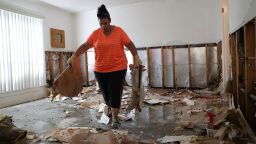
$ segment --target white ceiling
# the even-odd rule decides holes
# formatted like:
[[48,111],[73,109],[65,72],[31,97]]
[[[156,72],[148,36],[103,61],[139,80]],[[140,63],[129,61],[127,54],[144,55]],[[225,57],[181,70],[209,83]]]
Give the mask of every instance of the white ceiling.
[[82,12],[80,11],[94,10],[98,8],[101,4],[105,4],[107,8],[110,7],[123,5],[136,3],[140,2],[151,1],[153,0],[38,0],[40,1],[51,5],[68,11],[73,13]]

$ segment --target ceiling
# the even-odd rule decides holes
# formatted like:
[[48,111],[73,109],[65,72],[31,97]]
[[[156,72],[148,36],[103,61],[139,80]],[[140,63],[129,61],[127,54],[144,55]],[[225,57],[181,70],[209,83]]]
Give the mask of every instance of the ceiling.
[[93,10],[97,9],[100,5],[101,4],[105,4],[107,8],[108,7],[117,6],[136,3],[140,2],[151,1],[153,0],[38,0],[40,1],[56,7],[66,10],[73,13],[81,12],[82,11]]

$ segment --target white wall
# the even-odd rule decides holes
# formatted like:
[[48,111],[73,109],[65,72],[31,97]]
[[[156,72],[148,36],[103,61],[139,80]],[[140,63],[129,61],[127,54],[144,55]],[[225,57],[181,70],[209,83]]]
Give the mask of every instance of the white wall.
[[228,4],[229,12],[229,32],[231,33],[235,31],[247,22],[256,16],[256,0],[229,0]]
[[[113,25],[121,26],[126,31],[137,47],[154,46],[178,44],[200,43],[211,42],[216,42],[220,40],[220,21],[221,23],[220,14],[220,5],[219,0],[162,0],[160,1],[152,1],[139,3],[116,7],[107,7],[111,16]],[[93,30],[99,27],[96,15],[96,7],[94,11],[84,12],[77,14],[75,19],[76,23],[76,43],[78,47],[89,35]]]
[[75,42],[74,41],[74,30],[73,32],[74,26],[74,22],[73,18],[74,15],[70,13],[52,6],[45,4],[43,4],[37,1],[33,0],[0,0],[0,8],[2,8],[13,11],[20,12],[30,15],[35,15],[41,17],[43,17],[44,23],[44,46],[46,50],[47,50],[51,49],[50,40],[50,28],[52,28],[61,29],[65,31],[65,49],[63,49],[55,48],[51,50],[70,50],[74,49]]

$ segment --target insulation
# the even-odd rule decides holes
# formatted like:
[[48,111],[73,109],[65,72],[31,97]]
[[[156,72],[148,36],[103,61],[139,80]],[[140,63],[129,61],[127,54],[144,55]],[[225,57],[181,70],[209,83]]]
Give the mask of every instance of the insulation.
[[148,80],[148,76],[147,69],[148,71],[147,64],[147,50],[140,50],[139,49],[138,54],[142,61],[142,65],[146,66],[144,68],[145,70],[142,75],[142,81],[144,86],[148,86],[149,81]]
[[193,87],[202,88],[207,86],[206,66],[206,51],[205,47],[198,47],[194,48],[190,48],[191,66],[191,87]]
[[209,67],[208,65],[209,80],[208,78],[209,82],[209,83],[213,83],[216,82],[218,73],[217,57],[217,47],[208,47],[208,61]]
[[188,87],[190,86],[189,81],[189,68],[188,53],[188,49],[186,48],[176,48],[174,51],[175,57],[174,55],[175,61],[175,75],[176,87]]
[[155,87],[162,87],[162,70],[161,49],[159,48],[157,49],[150,49],[149,51],[150,61],[149,59],[150,73],[150,78],[149,76],[150,82],[150,86]]
[[172,49],[170,48],[165,49],[163,50],[164,54],[163,57],[164,55],[164,65],[163,69],[164,73],[164,86],[167,87],[173,87],[173,69],[172,54]]

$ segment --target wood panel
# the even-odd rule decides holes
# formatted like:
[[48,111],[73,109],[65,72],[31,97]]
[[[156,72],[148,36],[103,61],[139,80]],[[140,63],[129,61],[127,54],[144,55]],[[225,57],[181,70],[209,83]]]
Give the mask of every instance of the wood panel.
[[246,56],[245,65],[245,79],[246,97],[246,102],[245,100],[246,106],[246,117],[249,123],[255,122],[256,120],[254,116],[255,112],[255,109],[253,101],[250,99],[249,95],[252,91],[253,89],[254,71],[255,69],[254,60],[248,59],[248,57],[255,57],[255,28],[254,21],[250,21],[252,22],[247,23],[244,28],[245,48],[245,58]]
[[230,37],[230,47],[231,51],[232,69],[232,90],[231,90],[233,93],[235,107],[239,106],[237,105],[237,101],[238,103],[237,96],[238,96],[237,91],[237,69],[236,56],[237,58],[236,49],[236,44],[235,42],[236,34],[232,34]]

